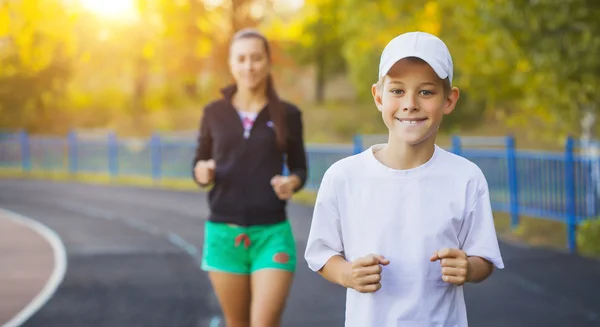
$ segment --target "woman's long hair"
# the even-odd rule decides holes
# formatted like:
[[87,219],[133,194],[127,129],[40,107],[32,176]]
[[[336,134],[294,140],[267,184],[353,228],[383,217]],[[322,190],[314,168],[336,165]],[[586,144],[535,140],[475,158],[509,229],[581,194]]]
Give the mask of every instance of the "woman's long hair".
[[[269,102],[268,105],[269,114],[274,125],[276,136],[276,141],[279,148],[283,151],[285,151],[287,144],[287,126],[285,109],[275,89],[275,88],[272,76],[270,74],[267,78],[266,93]],[[272,61],[271,53],[271,49],[267,38],[260,32],[254,29],[242,29],[235,34],[232,40],[232,43],[240,39],[255,38],[262,41],[269,61]]]

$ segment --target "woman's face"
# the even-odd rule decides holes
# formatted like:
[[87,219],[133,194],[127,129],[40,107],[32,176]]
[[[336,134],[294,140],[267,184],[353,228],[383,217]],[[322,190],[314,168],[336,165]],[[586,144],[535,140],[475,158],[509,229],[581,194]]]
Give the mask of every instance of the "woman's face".
[[236,82],[238,88],[244,88],[254,90],[263,84],[270,72],[270,61],[264,43],[260,38],[253,37],[235,40],[231,46],[229,63],[231,72]]

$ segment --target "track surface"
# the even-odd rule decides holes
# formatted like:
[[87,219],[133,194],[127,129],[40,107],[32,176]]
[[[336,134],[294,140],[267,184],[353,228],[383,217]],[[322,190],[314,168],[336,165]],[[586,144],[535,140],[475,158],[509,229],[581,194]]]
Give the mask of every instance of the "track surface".
[[[94,186],[71,183],[55,183],[39,181],[0,180],[0,207],[10,210],[39,221],[58,233],[67,248],[68,266],[64,281],[46,305],[22,326],[27,327],[61,327],[65,326],[106,327],[134,326],[153,327],[216,327],[220,313],[205,273],[198,268],[203,238],[203,225],[207,212],[205,193],[183,192],[123,187]],[[501,248],[506,266],[505,270],[495,272],[491,278],[482,284],[465,286],[470,326],[502,327],[533,326],[600,326],[600,262],[543,249],[534,249],[502,243]],[[297,242],[299,259],[298,270],[285,314],[283,326],[343,326],[345,290],[327,282],[309,270],[302,258],[311,218],[311,208],[290,204],[289,211]]]

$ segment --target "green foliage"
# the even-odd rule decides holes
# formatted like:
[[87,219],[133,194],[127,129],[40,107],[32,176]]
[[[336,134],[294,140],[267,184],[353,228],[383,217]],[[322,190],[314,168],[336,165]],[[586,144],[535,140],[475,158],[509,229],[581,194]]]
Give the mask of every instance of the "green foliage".
[[303,16],[296,18],[301,20],[301,25],[297,26],[299,31],[295,32],[304,36],[297,42],[291,44],[288,50],[294,59],[300,64],[306,64],[316,62],[325,58],[325,65],[324,69],[327,74],[336,74],[344,71],[346,64],[342,55],[341,50],[344,43],[344,36],[341,30],[343,16],[340,9],[342,3],[340,1],[326,0],[307,0],[305,4]]
[[[272,41],[277,74],[283,72],[291,83],[281,85],[282,93],[294,94],[299,66],[317,68],[313,85],[317,98],[333,116],[334,108],[364,107],[372,102],[371,85],[376,82],[380,54],[387,42],[400,33],[415,30],[426,31],[443,37],[453,54],[455,65],[454,85],[462,90],[458,108],[445,120],[444,129],[465,131],[492,118],[510,126],[533,128],[552,125],[539,131],[554,139],[578,131],[582,112],[591,110],[600,114],[598,89],[600,81],[600,2],[593,0],[534,1],[524,0],[422,0],[408,1],[386,0],[307,0],[300,11],[290,11],[282,1],[236,0],[217,2],[185,0],[135,0],[139,8],[139,19],[131,21],[108,20],[82,11],[74,5],[66,6],[59,0],[0,1],[0,127],[26,128],[32,131],[55,132],[78,126],[134,126],[144,130],[153,127],[186,129],[197,125],[188,118],[197,117],[202,104],[216,96],[219,88],[229,81],[227,59],[230,37],[240,27],[255,26],[263,30]],[[357,93],[353,104],[328,105],[325,85],[341,75],[350,79]],[[378,131],[382,125],[370,111],[360,119],[336,120],[335,129],[344,134],[353,131]],[[308,105],[306,97],[296,95],[304,107]]]
[[[459,3],[454,0],[437,0],[405,1],[379,0],[375,1],[341,0],[336,8],[341,18],[336,29],[345,37],[342,50],[349,74],[359,93],[359,99],[370,101],[370,85],[375,82],[379,56],[386,43],[398,34],[413,30],[427,31],[443,38],[453,54],[456,73],[454,84],[460,88],[462,94],[458,109],[448,118],[449,128],[467,128],[487,117],[498,117],[511,126],[541,126],[551,124],[555,129],[544,129],[548,135],[555,137],[578,130],[583,110],[600,110],[595,104],[600,100],[597,91],[600,75],[598,54],[600,45],[600,2],[591,0],[548,1],[466,0]],[[310,27],[311,20],[305,22]]]
[[527,73],[512,84],[521,87],[522,91],[517,103],[522,114],[535,117],[547,124],[551,124],[563,133],[579,129],[580,118],[584,110],[594,110],[599,113],[597,106],[600,97],[596,91],[600,80],[600,61],[596,55],[600,49],[600,22],[597,18],[600,13],[600,2],[592,0],[545,1],[507,1],[495,0],[490,7],[494,14],[490,16],[493,27],[504,29],[521,53],[521,60],[515,63],[517,70]]
[[72,30],[76,17],[70,13],[56,1],[45,0],[0,1],[0,125],[15,125],[40,130],[61,118],[53,113],[58,107],[64,104],[67,83],[72,73],[70,62],[75,53],[75,41],[72,35],[62,32]]
[[578,226],[577,235],[577,245],[579,250],[582,254],[589,255],[600,256],[600,216],[599,218],[587,220],[583,222]]

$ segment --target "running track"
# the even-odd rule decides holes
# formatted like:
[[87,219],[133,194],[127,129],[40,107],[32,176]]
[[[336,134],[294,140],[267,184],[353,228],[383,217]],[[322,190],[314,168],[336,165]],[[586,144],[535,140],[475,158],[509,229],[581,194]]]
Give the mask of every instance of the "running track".
[[[65,326],[108,327],[132,326],[155,327],[210,327],[223,326],[207,277],[198,267],[203,234],[203,223],[207,213],[205,193],[122,187],[94,186],[71,183],[55,183],[39,181],[0,180],[0,207],[38,221],[56,232],[66,248],[67,266],[63,281],[46,304],[25,323],[24,327],[61,327]],[[501,243],[501,248],[506,266],[505,270],[495,272],[491,279],[479,285],[466,285],[466,294],[470,326],[500,327],[537,326],[600,326],[600,262],[553,251]],[[302,258],[311,216],[311,208],[291,204],[289,210],[297,241],[299,261],[297,274],[282,326],[321,326],[326,327],[343,326],[344,308],[344,290],[325,281],[307,268]]]

